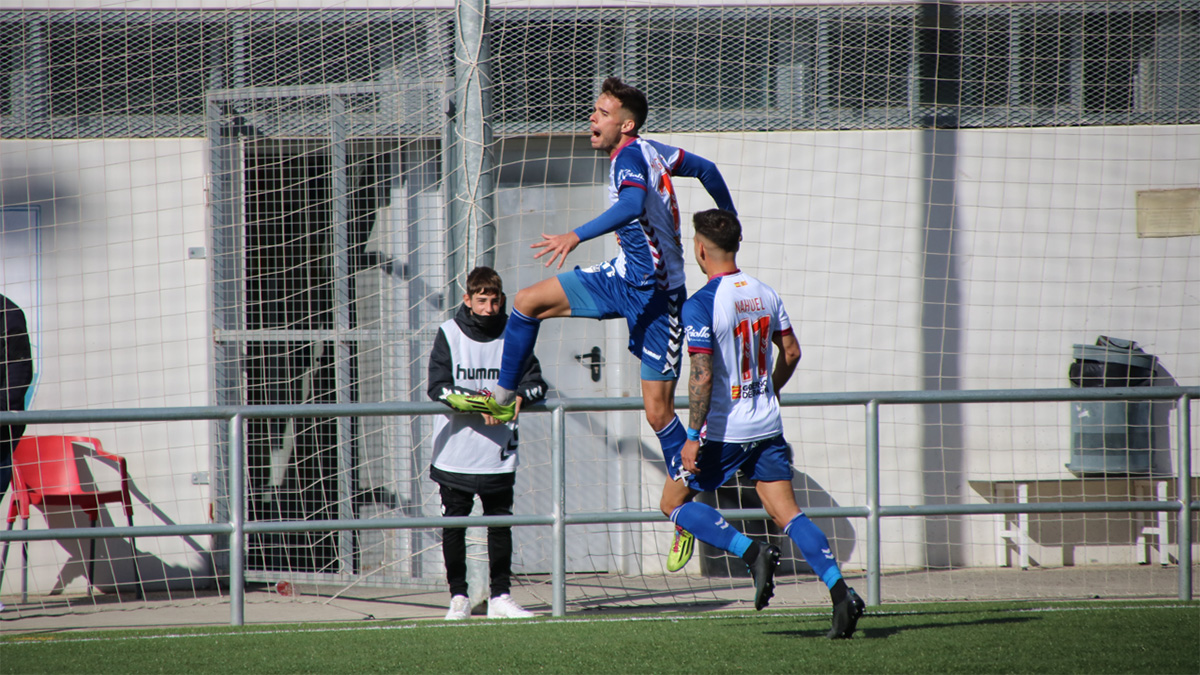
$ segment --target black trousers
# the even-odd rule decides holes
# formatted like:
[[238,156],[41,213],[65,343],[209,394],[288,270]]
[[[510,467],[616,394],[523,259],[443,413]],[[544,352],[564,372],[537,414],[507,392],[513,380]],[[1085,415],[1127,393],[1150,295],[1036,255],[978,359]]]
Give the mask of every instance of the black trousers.
[[[511,576],[512,540],[511,527],[488,527],[487,545],[490,576],[490,598],[510,592]],[[466,530],[462,528],[443,528],[443,556],[451,595],[468,595],[468,585],[466,577]],[[474,504],[475,493],[439,484],[444,516],[450,517],[469,516]],[[479,493],[484,515],[512,515],[514,492],[512,487],[494,492]]]
[[9,486],[12,473],[12,456],[16,446],[24,433],[25,425],[0,425],[0,499],[2,499]]

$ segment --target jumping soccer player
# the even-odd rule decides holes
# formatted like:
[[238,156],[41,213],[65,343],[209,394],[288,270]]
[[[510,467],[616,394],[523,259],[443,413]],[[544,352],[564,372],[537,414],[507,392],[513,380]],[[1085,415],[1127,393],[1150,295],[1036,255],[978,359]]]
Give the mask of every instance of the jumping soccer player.
[[[756,490],[768,514],[797,546],[808,563],[829,589],[833,605],[833,624],[826,637],[833,639],[851,638],[866,604],[844,581],[825,535],[798,509],[792,489],[791,449],[784,439],[777,394],[793,373],[802,354],[780,297],[772,288],[739,270],[736,261],[742,229],[735,214],[715,208],[694,215],[694,248],[697,262],[710,281],[686,302],[682,311],[690,359],[688,440],[668,465],[675,488],[664,491],[663,508],[673,522],[706,543],[740,556],[750,568],[755,584],[755,609],[763,609],[774,592],[774,573],[781,553],[778,548],[750,539],[724,521],[717,509],[691,500],[699,491],[714,491],[741,470],[755,482]],[[770,372],[774,346],[781,351]]]
[[[718,168],[711,161],[638,135],[648,113],[646,95],[615,77],[605,79],[589,120],[592,149],[609,154],[611,161],[609,190],[612,206],[601,215],[571,232],[547,236],[531,247],[542,249],[534,258],[547,257],[546,268],[558,260],[558,270],[579,243],[615,231],[620,251],[614,259],[585,269],[576,268],[523,289],[515,297],[508,324],[498,384],[489,395],[449,396],[447,402],[461,411],[486,413],[501,421],[510,419],[521,366],[532,352],[542,319],[572,316],[602,320],[625,317],[629,330],[629,351],[641,360],[641,379],[646,418],[659,439],[665,458],[677,456],[687,436],[674,411],[674,394],[680,368],[682,341],[679,313],[686,296],[679,210],[672,181],[675,176],[697,177],[720,209],[735,212],[731,196]],[[676,552],[669,561],[669,568],[679,569],[687,559]],[[675,550],[690,552],[690,545],[680,547],[680,538],[688,535],[678,532]]]

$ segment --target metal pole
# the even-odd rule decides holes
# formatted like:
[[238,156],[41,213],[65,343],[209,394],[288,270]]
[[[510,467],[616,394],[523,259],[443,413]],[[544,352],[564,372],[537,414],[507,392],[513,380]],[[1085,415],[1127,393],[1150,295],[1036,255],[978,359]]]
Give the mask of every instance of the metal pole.
[[[336,403],[350,403],[353,384],[351,340],[348,335],[351,331],[351,283],[350,246],[348,152],[345,97],[334,94],[329,97],[332,114],[330,159],[333,181],[333,278],[335,302],[335,340],[332,346],[335,358]],[[353,432],[354,417],[340,416],[335,419],[339,473],[337,484],[339,519],[351,519],[354,515],[351,479],[354,471]],[[337,555],[338,573],[347,574],[353,570],[353,532],[343,531],[338,534]],[[313,362],[313,374],[309,376],[314,378],[321,364]],[[310,347],[316,351],[316,343]]]
[[1184,393],[1179,400],[1177,419],[1178,425],[1178,499],[1183,503],[1178,515],[1178,533],[1179,599],[1189,601],[1193,598],[1191,547],[1192,498],[1191,489],[1191,439],[1190,416],[1190,396]]
[[561,617],[565,615],[565,573],[566,567],[565,494],[565,412],[562,407],[557,407],[552,410],[551,427],[551,455],[553,524],[552,599],[552,616]]
[[456,123],[458,127],[457,139],[461,169],[457,185],[459,190],[456,216],[466,229],[466,269],[454,271],[463,274],[476,265],[494,266],[496,232],[494,221],[494,166],[492,125],[492,87],[490,41],[487,18],[489,0],[456,0],[455,8]]
[[873,399],[866,404],[866,456],[867,506],[869,513],[867,517],[867,603],[871,606],[881,605],[880,584],[881,551],[879,465],[879,403]]
[[231,417],[228,436],[229,440],[230,502],[230,523],[233,529],[230,539],[230,582],[231,626],[244,626],[245,560],[245,548],[246,544],[244,529],[245,501],[245,466],[243,440],[243,418],[239,413]]

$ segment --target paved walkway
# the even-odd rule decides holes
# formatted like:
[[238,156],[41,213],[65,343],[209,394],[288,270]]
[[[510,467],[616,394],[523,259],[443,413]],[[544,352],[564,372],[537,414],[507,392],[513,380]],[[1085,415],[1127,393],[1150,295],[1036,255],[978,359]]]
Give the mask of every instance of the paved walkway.
[[[971,569],[930,572],[898,572],[885,575],[880,584],[885,604],[921,601],[1178,598],[1179,572],[1177,566],[1144,566],[1007,569]],[[231,606],[228,592],[151,592],[145,600],[111,594],[30,597],[26,604],[16,596],[5,596],[6,609],[0,613],[0,634],[38,634],[85,630],[231,625]],[[298,595],[283,596],[270,586],[260,583],[247,589],[243,616],[245,625],[372,621],[441,620],[448,599],[444,591],[330,586],[300,586]],[[634,577],[598,575],[570,575],[568,586],[568,616],[593,617],[622,613],[691,612],[723,609],[750,610],[749,579],[715,580],[681,575]],[[783,576],[769,611],[827,611],[828,596],[823,586],[809,576]],[[520,577],[512,596],[538,615],[550,615],[551,588],[546,577]],[[866,597],[866,579],[851,577],[850,582]],[[1200,592],[1200,566],[1193,566],[1192,588]]]

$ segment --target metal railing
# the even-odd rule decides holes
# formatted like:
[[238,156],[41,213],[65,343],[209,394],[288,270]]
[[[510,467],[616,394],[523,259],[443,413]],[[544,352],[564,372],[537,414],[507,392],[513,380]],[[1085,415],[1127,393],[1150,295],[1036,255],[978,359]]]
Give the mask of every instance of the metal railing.
[[[866,505],[859,506],[806,508],[811,517],[858,517],[867,521],[867,602],[873,606],[881,603],[880,519],[917,516],[1113,512],[1176,512],[1178,531],[1178,598],[1192,599],[1191,514],[1200,508],[1191,493],[1191,400],[1200,397],[1200,387],[1096,388],[865,392],[783,395],[782,406],[865,406]],[[1177,499],[1165,501],[890,505],[881,503],[879,477],[879,406],[970,403],[1104,401],[1177,401],[1176,465]],[[659,511],[568,513],[565,506],[565,416],[567,412],[641,411],[641,398],[554,399],[523,410],[523,414],[550,412],[551,424],[552,513],[540,515],[454,517],[416,517],[290,521],[246,521],[244,420],[255,418],[390,416],[445,414],[446,408],[438,403],[368,403],[348,404],[178,407],[93,410],[28,411],[0,413],[0,424],[50,424],[226,420],[229,426],[228,466],[242,469],[230,471],[230,513],[228,523],[15,530],[0,533],[0,542],[80,538],[157,537],[192,535],[228,535],[230,539],[229,576],[232,626],[244,625],[245,556],[248,534],[489,526],[551,526],[553,545],[552,568],[552,615],[565,616],[567,525],[657,522],[664,518]],[[760,520],[768,517],[763,509],[722,510],[727,520]],[[686,398],[677,398],[676,407],[686,407]]]

